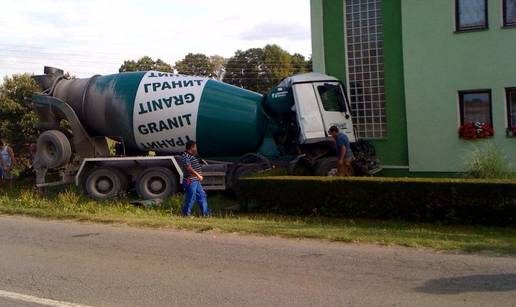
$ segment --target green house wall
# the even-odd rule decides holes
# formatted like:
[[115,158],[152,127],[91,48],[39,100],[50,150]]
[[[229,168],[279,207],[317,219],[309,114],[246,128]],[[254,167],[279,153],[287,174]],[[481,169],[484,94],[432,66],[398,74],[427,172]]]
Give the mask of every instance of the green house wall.
[[384,70],[387,123],[387,138],[382,140],[374,140],[373,142],[383,165],[388,167],[405,169],[408,165],[407,122],[405,108],[405,95],[403,69],[403,57],[401,27],[401,0],[390,0],[384,2],[383,8],[384,28]]
[[[516,166],[516,138],[506,136],[507,114],[505,88],[516,87],[516,28],[502,28],[502,0],[488,0],[489,30],[455,33],[455,9],[453,0],[385,0],[383,4],[384,16],[384,59],[387,126],[387,138],[371,140],[375,146],[382,163],[392,174],[403,175],[408,169],[413,174],[440,176],[463,171],[466,157],[473,149],[487,142],[494,142]],[[312,12],[312,39],[315,47],[313,51],[314,70],[336,76],[346,82],[345,0],[311,0]],[[492,93],[492,111],[495,136],[489,140],[475,141],[464,141],[457,136],[460,122],[458,90],[490,89]]]
[[326,74],[333,76],[346,83],[346,55],[344,29],[344,6],[342,0],[324,0],[323,3],[323,35],[324,47],[325,69]]
[[[375,147],[383,165],[389,168],[408,168],[407,131],[405,111],[404,91],[402,41],[401,34],[401,0],[390,0],[388,5],[384,5],[384,59],[386,104],[387,124],[387,138],[371,140]],[[344,0],[311,0],[312,26],[312,56],[315,71],[334,76],[346,83],[347,69],[345,34],[345,9]]]
[[516,159],[516,138],[506,137],[506,112],[505,87],[516,87],[516,28],[502,28],[501,0],[488,0],[489,29],[475,32],[455,33],[454,8],[454,0],[402,0],[402,19],[405,89],[408,135],[408,144],[410,172],[463,172],[465,158],[472,149],[486,141],[464,141],[458,137],[458,129],[460,125],[458,90],[492,89],[492,112],[495,135],[491,140],[515,163]]

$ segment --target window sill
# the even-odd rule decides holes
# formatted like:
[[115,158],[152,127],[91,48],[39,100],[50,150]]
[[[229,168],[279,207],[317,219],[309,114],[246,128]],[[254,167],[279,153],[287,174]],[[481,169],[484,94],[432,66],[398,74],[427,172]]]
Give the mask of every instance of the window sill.
[[488,31],[489,29],[489,27],[483,27],[481,28],[460,29],[456,29],[454,32],[454,34],[460,34],[464,33],[477,32]]
[[516,24],[506,24],[508,25],[504,25],[500,28],[503,29],[516,29]]

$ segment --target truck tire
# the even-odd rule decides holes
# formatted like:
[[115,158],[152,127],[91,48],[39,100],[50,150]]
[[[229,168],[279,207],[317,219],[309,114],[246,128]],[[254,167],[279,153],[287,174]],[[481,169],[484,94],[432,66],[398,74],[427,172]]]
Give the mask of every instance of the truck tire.
[[71,145],[68,139],[65,134],[57,130],[49,130],[44,132],[38,137],[37,144],[37,151],[41,159],[41,163],[45,166],[49,168],[56,168],[60,167],[69,162],[72,155]]
[[302,158],[300,159],[296,159],[290,162],[289,162],[287,170],[289,176],[308,176],[313,175],[313,167],[310,162],[306,159]]
[[337,158],[333,157],[329,157],[325,158],[321,158],[320,160],[317,160],[314,166],[314,172],[316,176],[333,176],[336,174],[337,164]]
[[248,164],[239,167],[235,170],[231,179],[232,180],[231,185],[231,187],[236,196],[240,196],[240,192],[239,179],[251,174],[264,170],[263,166],[259,164]]
[[124,184],[127,184],[127,177],[118,169],[110,167],[98,167],[89,172],[84,182],[84,188],[88,196],[97,200],[109,200],[118,197],[124,190]]
[[164,199],[168,197],[177,192],[178,188],[177,178],[175,174],[169,169],[164,167],[153,167],[145,170],[137,177],[136,182],[136,188],[137,192],[142,198],[147,199]]
[[238,161],[237,160],[237,164],[259,164],[264,169],[268,169],[272,168],[272,164],[271,161],[262,155],[258,153],[249,153],[240,157]]

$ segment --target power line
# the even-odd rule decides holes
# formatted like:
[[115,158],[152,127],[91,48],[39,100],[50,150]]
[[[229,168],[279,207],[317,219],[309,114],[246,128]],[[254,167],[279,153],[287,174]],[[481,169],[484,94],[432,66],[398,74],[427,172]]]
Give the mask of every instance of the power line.
[[[268,61],[257,63],[253,63],[242,61],[236,62],[240,65],[229,64],[225,64],[224,67],[239,68],[246,68],[250,66],[271,65],[278,65],[289,64],[295,67],[300,66],[306,65],[308,63],[288,63],[277,61]],[[64,60],[71,61],[89,63],[101,63],[124,64],[123,61],[129,61],[125,60],[107,61],[109,62],[103,61],[101,62],[91,59],[95,56],[82,56],[82,59],[66,59]],[[0,49],[0,56],[33,60],[44,60],[40,57],[27,54],[12,54]],[[193,63],[190,65],[194,65],[194,68],[202,68],[207,69],[212,67],[210,66],[198,66]],[[53,57],[50,58],[60,58],[67,55],[53,54],[49,54]],[[165,62],[167,64],[171,66],[178,66],[171,64]]]

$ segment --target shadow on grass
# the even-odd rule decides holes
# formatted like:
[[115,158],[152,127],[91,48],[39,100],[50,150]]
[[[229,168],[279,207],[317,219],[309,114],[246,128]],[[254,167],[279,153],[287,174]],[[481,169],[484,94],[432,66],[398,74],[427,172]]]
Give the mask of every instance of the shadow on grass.
[[416,291],[429,294],[434,294],[451,295],[469,292],[507,292],[516,290],[516,274],[494,274],[492,275],[475,275],[458,277],[434,279],[426,282],[420,287],[416,288]]

